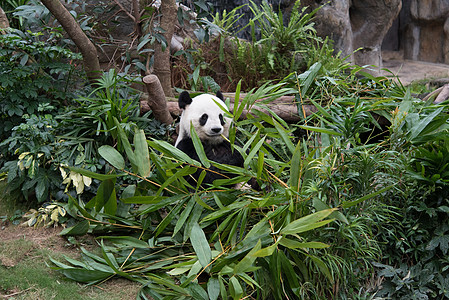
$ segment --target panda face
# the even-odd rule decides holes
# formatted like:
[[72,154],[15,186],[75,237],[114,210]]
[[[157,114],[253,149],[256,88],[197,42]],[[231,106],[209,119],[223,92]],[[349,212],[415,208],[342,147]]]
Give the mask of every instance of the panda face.
[[[190,137],[190,126],[194,127],[199,138],[206,143],[217,144],[223,142],[223,136],[228,137],[229,135],[229,128],[231,123],[231,119],[225,116],[225,112],[216,104],[219,103],[224,108],[226,108],[225,103],[218,97],[208,94],[203,94],[191,99],[187,92],[183,92],[180,96],[179,101],[179,105],[183,110],[181,117],[179,135],[175,145],[176,146],[183,138]],[[222,97],[221,93],[217,94]]]

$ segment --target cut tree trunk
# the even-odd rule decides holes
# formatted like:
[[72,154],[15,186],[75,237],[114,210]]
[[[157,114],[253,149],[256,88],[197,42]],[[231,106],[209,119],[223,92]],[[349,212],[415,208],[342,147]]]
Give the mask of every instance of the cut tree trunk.
[[90,40],[70,13],[59,0],[41,0],[41,1],[59,22],[71,39],[80,50],[83,57],[83,62],[85,71],[90,82],[94,82],[101,77],[101,71],[97,51],[95,45]]
[[152,74],[153,75],[148,75],[143,78],[143,82],[145,83],[147,89],[148,95],[148,99],[144,102],[149,109],[147,111],[151,109],[155,118],[163,123],[168,125],[173,123],[173,119],[169,112],[163,89],[159,80],[157,76]]

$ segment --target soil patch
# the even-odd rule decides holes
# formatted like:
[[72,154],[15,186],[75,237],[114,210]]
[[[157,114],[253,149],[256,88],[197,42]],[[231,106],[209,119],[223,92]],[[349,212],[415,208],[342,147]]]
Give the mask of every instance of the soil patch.
[[[417,81],[431,81],[435,79],[446,79],[447,84],[449,81],[449,65],[420,61],[404,60],[401,52],[392,52],[386,51],[382,52],[383,62],[383,67],[391,71],[394,75],[398,77],[404,86]],[[383,76],[388,76],[392,74],[383,70]]]
[[[49,228],[40,227],[36,228],[13,225],[9,224],[9,225],[2,224],[0,228],[0,237],[1,245],[7,245],[14,241],[19,242],[24,241],[18,252],[11,256],[6,257],[0,254],[0,264],[9,267],[15,266],[19,262],[21,258],[26,257],[29,252],[36,249],[46,249],[54,252],[58,252],[73,257],[79,257],[79,250],[76,246],[69,242],[59,234],[63,227],[47,227]],[[89,236],[84,236],[77,241],[82,244],[82,246],[89,249],[95,244],[93,237]]]

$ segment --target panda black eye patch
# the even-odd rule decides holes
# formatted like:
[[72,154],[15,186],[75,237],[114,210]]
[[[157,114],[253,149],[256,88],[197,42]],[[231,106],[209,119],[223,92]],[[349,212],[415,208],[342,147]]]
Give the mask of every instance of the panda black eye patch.
[[199,124],[202,126],[204,126],[206,123],[208,119],[208,115],[207,114],[203,114],[200,118],[199,120]]
[[225,121],[222,114],[220,114],[219,117],[221,125],[224,126],[225,125]]

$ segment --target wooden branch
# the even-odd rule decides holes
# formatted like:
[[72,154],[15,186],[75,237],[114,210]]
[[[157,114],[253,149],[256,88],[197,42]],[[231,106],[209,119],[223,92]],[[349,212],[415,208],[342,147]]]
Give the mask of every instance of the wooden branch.
[[166,100],[165,95],[160,82],[156,75],[148,75],[143,78],[143,82],[145,83],[147,90],[148,94],[148,98],[147,102],[148,106],[153,112],[155,118],[165,124],[173,124],[173,119],[168,109]]
[[87,76],[92,83],[101,77],[101,71],[97,51],[95,45],[90,40],[70,13],[62,4],[59,0],[43,0],[41,1],[58,21],[67,33],[71,39],[80,50],[83,57],[83,63]]
[[449,99],[449,84],[447,84],[437,89],[430,93],[425,97],[424,96],[423,101],[427,101],[432,97],[436,96],[435,101],[434,99],[433,103],[437,104]]
[[436,104],[440,103],[448,99],[449,97],[449,84],[447,84],[443,86],[441,91],[440,91],[438,95],[434,101]]
[[123,6],[118,0],[114,0],[115,4],[119,6],[120,10],[124,12],[133,22],[136,22],[136,17],[126,10]]

